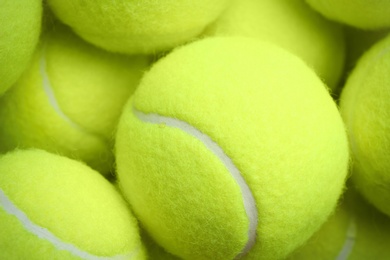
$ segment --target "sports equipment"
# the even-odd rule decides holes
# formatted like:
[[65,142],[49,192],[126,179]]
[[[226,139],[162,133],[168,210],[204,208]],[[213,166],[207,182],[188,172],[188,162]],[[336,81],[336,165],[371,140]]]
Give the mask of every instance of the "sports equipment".
[[14,84],[28,65],[38,41],[41,29],[42,9],[42,0],[20,0],[16,1],[12,0],[1,0],[0,17],[0,80],[0,95],[2,94],[10,87]]
[[290,256],[287,260],[310,260],[314,259],[323,260],[333,259],[342,260],[379,259],[390,259],[390,250],[389,246],[390,240],[390,219],[369,205],[359,196],[353,190],[349,190],[341,204],[337,210],[321,228],[305,245]]
[[345,55],[345,42],[342,27],[323,18],[309,7],[301,0],[234,0],[233,4],[218,19],[218,20],[206,29],[205,35],[212,36],[228,36],[233,35],[251,37],[269,41],[282,47],[292,52],[301,58],[316,71],[319,76],[325,81],[329,88],[335,89],[343,71]]
[[352,26],[364,29],[377,29],[390,27],[390,2],[381,0],[356,0],[352,1],[348,0],[306,0],[306,2],[312,6],[316,10],[328,18]]
[[343,187],[348,165],[348,149],[346,133],[336,106],[323,84],[311,69],[295,56],[276,46],[249,38],[215,37],[193,43],[176,50],[157,62],[143,78],[139,87],[124,109],[118,128],[116,143],[117,174],[120,187],[143,226],[155,241],[171,253],[185,259],[230,259],[244,255],[257,259],[282,259],[312,235],[332,212]]
[[44,40],[35,54],[31,65],[14,87],[0,101],[0,135],[0,152],[7,152],[17,147],[21,148],[34,147],[60,153],[69,157],[85,161],[94,168],[105,174],[109,173],[113,165],[113,155],[112,151],[114,131],[123,106],[138,84],[139,80],[149,61],[146,57],[124,57],[105,52],[86,43],[74,35],[66,28],[57,25],[54,30],[46,35]]
[[119,52],[128,54],[141,53],[154,53],[167,50],[184,43],[192,39],[201,33],[207,25],[215,20],[218,16],[227,6],[230,0],[183,0],[179,1],[175,0],[154,1],[146,0],[129,1],[123,0],[116,1],[106,0],[71,0],[67,1],[59,0],[47,0],[48,3],[58,18],[68,25],[71,26],[76,33],[86,40],[100,47],[110,51]]
[[390,104],[388,101],[390,98],[389,86],[390,82],[389,72],[390,68],[390,35],[376,44],[366,53],[361,58],[349,77],[342,93],[340,102],[341,112],[348,129],[350,144],[352,152],[353,164],[353,170],[352,179],[357,188],[369,201],[386,214],[390,215],[390,204],[388,203],[390,199],[390,153],[389,149],[390,143],[390,136],[389,132],[390,120]]
[[20,150],[9,153],[0,157],[0,259],[7,259],[138,259],[145,259],[145,252],[139,236],[137,222],[123,199],[111,184],[96,172],[82,163],[41,150]]

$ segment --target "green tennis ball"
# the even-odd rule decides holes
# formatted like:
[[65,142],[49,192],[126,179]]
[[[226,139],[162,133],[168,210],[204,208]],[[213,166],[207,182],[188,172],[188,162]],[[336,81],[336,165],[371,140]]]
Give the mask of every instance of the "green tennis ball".
[[342,115],[346,124],[348,130],[352,156],[353,160],[353,170],[352,179],[357,189],[372,203],[379,209],[390,216],[390,169],[390,136],[389,132],[390,120],[390,90],[389,92],[390,80],[389,74],[390,66],[390,35],[376,44],[367,52],[362,57],[348,79],[342,94],[340,103]]
[[306,2],[323,15],[328,18],[355,27],[365,29],[378,29],[390,27],[390,2],[385,0],[356,0],[352,1],[348,0],[306,0]]
[[246,255],[250,259],[282,259],[311,236],[333,210],[344,186],[348,163],[348,149],[346,133],[337,108],[324,85],[311,69],[297,57],[276,46],[249,38],[215,37],[196,42],[176,50],[155,64],[143,78],[133,97],[125,107],[118,127],[116,143],[116,154],[119,185],[143,226],[155,241],[171,253],[185,259],[232,259]]
[[211,1],[205,0],[183,0],[179,1],[175,0],[154,1],[146,0],[129,1],[125,0],[114,1],[108,0],[71,0],[67,1],[57,0],[49,0],[48,3],[58,18],[71,27],[79,35],[86,40],[100,47],[110,51],[129,54],[140,53],[153,53],[168,50],[180,44],[187,42],[200,34],[209,23],[213,22],[228,5],[231,0],[215,0]]
[[140,237],[136,220],[123,199],[111,184],[95,171],[79,162],[40,150],[20,150],[3,155],[0,160],[0,259],[29,259],[33,260],[50,259],[104,259],[145,259],[145,253]]
[[336,211],[321,228],[307,243],[288,258],[288,260],[310,260],[314,259],[323,260],[335,259],[344,260],[377,259],[389,259],[390,255],[390,250],[389,246],[390,240],[390,219],[386,216],[367,204],[362,198],[356,195],[354,191],[348,191],[346,197]]
[[41,29],[42,9],[42,0],[20,0],[16,1],[12,0],[1,0],[0,17],[0,87],[0,95],[4,93],[7,89],[13,85],[27,67],[38,41]]
[[292,52],[304,60],[308,65],[314,69],[317,73],[327,84],[331,89],[335,89],[343,71],[345,55],[345,42],[342,27],[325,19],[315,12],[301,0],[234,0],[233,4],[219,17],[217,21],[207,28],[205,34],[209,36],[218,35],[231,35],[251,37],[269,41],[282,47]]
[[7,152],[17,147],[22,148],[35,147],[62,154],[72,158],[83,160],[103,174],[107,174],[113,166],[114,157],[112,151],[114,132],[123,106],[138,84],[140,78],[147,66],[149,61],[146,57],[124,57],[105,52],[86,43],[77,37],[65,28],[58,26],[52,32],[45,36],[41,45],[35,54],[31,65],[15,85],[0,101],[0,152]]

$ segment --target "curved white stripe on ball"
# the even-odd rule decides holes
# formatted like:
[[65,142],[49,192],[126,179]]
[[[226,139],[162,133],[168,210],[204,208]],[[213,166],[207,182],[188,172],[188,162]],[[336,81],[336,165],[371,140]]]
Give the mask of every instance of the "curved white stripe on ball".
[[196,138],[202,142],[211,152],[215,154],[224,165],[238,184],[240,186],[242,194],[244,207],[249,220],[248,241],[245,247],[238,257],[244,255],[249,252],[252,247],[255,243],[258,218],[258,214],[255,200],[248,186],[237,167],[236,167],[231,159],[225,153],[221,147],[208,136],[194,127],[187,123],[178,119],[163,116],[156,114],[146,114],[136,110],[133,106],[133,112],[136,117],[143,122],[155,124],[163,124],[168,126],[177,128]]
[[63,250],[83,259],[90,260],[121,260],[130,259],[139,253],[140,248],[138,247],[132,252],[122,255],[118,255],[110,257],[98,256],[93,255],[87,252],[83,251],[71,244],[62,241],[53,234],[48,230],[32,222],[25,213],[15,206],[11,200],[5,194],[1,188],[0,191],[0,208],[3,208],[7,213],[16,217],[27,231],[35,235],[41,239],[45,240],[50,243],[59,250]]
[[75,128],[80,129],[78,130],[83,130],[80,126],[76,124],[63,112],[58,103],[55,97],[55,95],[49,78],[46,71],[46,59],[45,55],[42,55],[40,62],[40,72],[42,77],[43,83],[43,87],[44,91],[48,98],[50,104],[57,114],[67,122]]
[[354,218],[351,218],[348,228],[345,241],[343,247],[340,252],[336,259],[337,260],[347,260],[349,257],[352,251],[355,244],[355,243],[357,232],[356,222],[355,222]]

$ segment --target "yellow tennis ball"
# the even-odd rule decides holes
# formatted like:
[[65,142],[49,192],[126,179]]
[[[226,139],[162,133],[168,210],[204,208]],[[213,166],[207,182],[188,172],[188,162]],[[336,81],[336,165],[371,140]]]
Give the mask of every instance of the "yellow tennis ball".
[[314,11],[301,0],[234,0],[232,5],[219,17],[217,21],[207,28],[205,34],[211,36],[231,35],[251,37],[269,41],[282,47],[292,52],[304,60],[325,81],[329,88],[335,89],[343,71],[345,55],[345,44],[344,35],[341,26],[327,20],[322,17]]
[[41,150],[20,150],[9,153],[0,157],[0,259],[7,259],[104,259],[145,259],[145,253],[140,238],[137,222],[123,199],[113,186],[99,174],[82,163]]
[[123,106],[138,84],[140,78],[148,64],[148,59],[144,57],[125,57],[105,52],[86,43],[77,37],[65,28],[58,26],[46,36],[35,54],[31,65],[15,85],[0,101],[0,135],[0,152],[7,152],[17,147],[22,148],[34,147],[60,153],[69,157],[82,160],[106,175],[113,166],[114,157],[112,151],[114,131]]
[[306,0],[307,3],[326,17],[330,19],[356,27],[364,29],[377,29],[390,27],[390,2],[381,0],[356,0],[352,1],[348,0]]
[[390,80],[389,74],[390,66],[390,35],[376,44],[366,53],[362,57],[348,79],[341,96],[340,106],[342,114],[348,130],[352,156],[353,160],[353,170],[352,179],[357,189],[372,203],[379,209],[390,216],[390,149],[390,136],[389,132],[390,120],[390,90],[389,92]]
[[389,246],[390,240],[390,220],[386,215],[382,214],[364,201],[361,197],[356,195],[354,191],[347,191],[346,197],[336,211],[321,228],[305,245],[290,256],[287,260],[310,260],[314,259],[319,260],[339,259],[340,260],[379,259],[390,259],[390,250]]
[[196,42],[176,50],[155,64],[143,78],[134,95],[124,109],[117,131],[116,148],[117,169],[119,185],[148,234],[169,252],[185,259],[232,259],[245,255],[251,259],[283,259],[315,232],[333,210],[344,185],[348,164],[348,151],[347,138],[342,121],[336,106],[323,84],[311,69],[300,59],[279,47],[248,38],[221,38],[215,37]]
[[42,11],[42,0],[21,0],[17,1],[11,0],[1,0],[0,17],[0,95],[4,93],[7,89],[13,85],[21,75],[24,70],[26,69],[36,47],[41,29]]
[[228,5],[231,0],[215,0],[211,1],[205,0],[198,1],[190,0],[167,0],[161,1],[139,0],[135,1],[121,0],[117,1],[105,0],[71,0],[67,1],[57,0],[49,0],[48,3],[56,16],[66,24],[72,27],[75,32],[86,40],[104,49],[111,51],[129,54],[140,53],[153,53],[170,49],[177,45],[185,43],[200,34],[209,23],[213,22]]

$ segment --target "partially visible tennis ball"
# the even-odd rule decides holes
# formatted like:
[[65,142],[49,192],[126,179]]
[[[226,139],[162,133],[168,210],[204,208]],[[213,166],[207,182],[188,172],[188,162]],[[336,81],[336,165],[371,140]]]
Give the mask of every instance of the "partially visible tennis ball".
[[343,260],[376,259],[390,259],[390,219],[369,205],[360,197],[353,190],[347,191],[346,197],[336,211],[314,236],[301,248],[291,255],[287,260],[313,260],[311,259],[324,260],[334,259]]
[[352,26],[364,29],[378,29],[390,27],[390,1],[384,0],[352,0],[354,1],[346,0],[306,0],[313,8],[328,18]]
[[390,73],[390,36],[388,36],[376,44],[366,53],[362,57],[348,79],[341,96],[340,105],[342,114],[348,130],[353,162],[353,170],[352,179],[357,189],[372,203],[383,212],[390,216],[390,106]]
[[100,47],[110,51],[129,54],[140,53],[154,53],[167,50],[184,43],[199,35],[209,23],[213,22],[228,5],[231,0],[183,0],[179,1],[175,0],[161,0],[157,1],[143,0],[132,1],[124,0],[110,1],[112,0],[70,0],[66,1],[60,0],[47,0],[48,3],[58,18],[71,27],[79,35],[86,40]]
[[231,35],[252,37],[272,42],[292,52],[304,60],[326,83],[331,89],[335,89],[343,71],[345,55],[345,43],[343,30],[340,26],[323,18],[309,7],[303,0],[234,0],[233,4],[206,30],[205,34],[209,36],[220,35],[230,36]]
[[144,57],[125,57],[108,53],[86,43],[74,35],[64,27],[56,26],[54,30],[46,35],[36,53],[30,66],[11,90],[6,93],[0,101],[0,152],[6,152],[16,148],[36,147],[85,161],[94,168],[106,175],[112,167],[114,158],[112,151],[114,132],[116,125],[124,104],[135,89],[143,72],[148,65],[148,59]]
[[21,75],[28,65],[38,42],[41,29],[42,11],[42,0],[3,0],[0,4],[0,95],[4,93],[7,89],[13,85]]
[[155,241],[171,253],[185,259],[232,259],[243,256],[253,259],[282,259],[306,241],[320,226],[334,209],[343,188],[348,166],[348,151],[347,138],[341,117],[334,102],[318,76],[299,58],[279,47],[253,39],[229,37],[224,38],[214,37],[193,43],[177,49],[156,63],[143,78],[135,93],[126,106],[119,122],[116,143],[116,154],[119,185],[143,226]]
[[0,156],[0,259],[7,259],[104,259],[145,259],[145,253],[140,238],[137,222],[123,199],[113,186],[99,174],[82,163],[44,151],[43,150],[19,150]]

